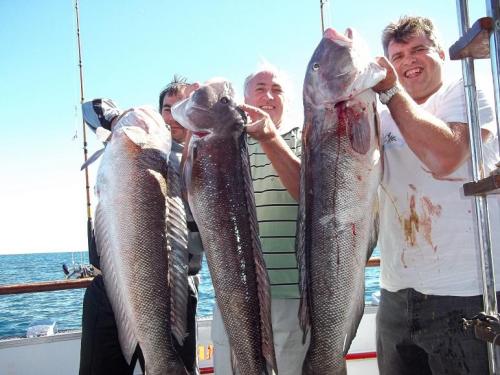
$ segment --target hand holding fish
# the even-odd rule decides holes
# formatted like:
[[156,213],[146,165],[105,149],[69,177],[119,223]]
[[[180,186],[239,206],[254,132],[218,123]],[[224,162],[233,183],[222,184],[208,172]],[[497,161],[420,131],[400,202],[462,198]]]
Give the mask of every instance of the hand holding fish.
[[246,130],[248,134],[253,138],[262,143],[267,142],[271,140],[276,137],[277,133],[276,127],[268,113],[258,108],[247,104],[243,104],[238,106],[247,113],[250,121],[246,126]]
[[376,85],[372,88],[375,92],[380,93],[388,90],[394,86],[398,81],[398,77],[395,69],[391,63],[384,57],[377,57],[376,61],[378,65],[386,70],[386,77]]

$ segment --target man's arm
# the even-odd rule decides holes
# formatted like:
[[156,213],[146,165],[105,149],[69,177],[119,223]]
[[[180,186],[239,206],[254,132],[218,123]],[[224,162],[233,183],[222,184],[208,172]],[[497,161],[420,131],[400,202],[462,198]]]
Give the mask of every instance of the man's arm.
[[248,105],[240,105],[241,109],[248,113],[252,122],[248,124],[246,128],[248,134],[259,142],[263,150],[271,162],[281,181],[284,186],[295,200],[299,200],[300,170],[300,160],[293,152],[283,138],[279,135],[275,126],[269,115],[258,108]]
[[[414,101],[406,91],[402,89],[392,97],[387,106],[403,137],[410,148],[435,177],[445,177],[452,173],[461,166],[470,155],[468,125],[464,123],[446,123],[423,109]],[[397,82],[397,76],[391,64],[384,58],[380,58],[377,63],[388,70],[387,77],[373,88],[377,92],[382,92],[387,90]],[[492,134],[484,128],[481,132],[483,141],[487,140]]]

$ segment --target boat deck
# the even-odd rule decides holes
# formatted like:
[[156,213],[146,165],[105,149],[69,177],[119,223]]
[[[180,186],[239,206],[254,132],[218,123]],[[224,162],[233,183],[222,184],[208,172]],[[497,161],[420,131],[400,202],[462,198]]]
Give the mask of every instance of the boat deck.
[[[51,336],[18,339],[20,338],[0,340],[0,374],[11,375],[31,375],[35,373],[39,375],[73,375],[78,373],[81,332],[74,331],[61,333]],[[367,306],[361,323],[358,332],[347,357],[348,373],[352,375],[367,375],[378,374],[375,355],[375,319],[376,307]],[[198,320],[198,355],[201,374],[213,374],[213,346],[211,340],[211,318],[203,318]],[[134,374],[142,374],[141,368],[137,366]]]

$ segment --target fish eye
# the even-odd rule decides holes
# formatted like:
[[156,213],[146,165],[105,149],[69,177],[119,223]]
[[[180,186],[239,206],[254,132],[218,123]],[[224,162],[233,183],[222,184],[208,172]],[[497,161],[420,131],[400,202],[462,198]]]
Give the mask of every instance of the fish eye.
[[319,70],[320,64],[319,66],[319,62],[318,64],[317,62],[313,64],[312,69],[315,71]]
[[229,99],[228,98],[224,96],[224,98],[223,96],[220,100],[220,102],[224,104],[228,104],[229,103]]

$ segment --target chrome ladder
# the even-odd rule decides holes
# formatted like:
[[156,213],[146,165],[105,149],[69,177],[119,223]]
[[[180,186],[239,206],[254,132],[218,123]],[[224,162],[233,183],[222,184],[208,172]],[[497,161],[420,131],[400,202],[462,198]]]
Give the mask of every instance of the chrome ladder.
[[500,321],[497,309],[497,302],[495,288],[495,282],[487,196],[491,194],[500,194],[500,174],[485,175],[476,91],[476,86],[474,70],[474,59],[481,59],[490,58],[495,100],[496,119],[498,133],[500,133],[499,123],[500,119],[500,94],[499,87],[500,57],[498,48],[500,40],[500,0],[486,0],[487,17],[480,18],[469,28],[468,0],[457,0],[457,9],[460,37],[458,41],[449,48],[450,60],[462,60],[462,72],[464,81],[468,120],[470,125],[469,130],[469,135],[474,181],[464,184],[464,195],[474,197],[482,274],[484,313],[473,319],[465,322],[465,328],[473,328],[477,338],[487,341],[490,374],[500,374],[500,359],[497,354],[500,350],[495,350],[495,344],[500,345]]

